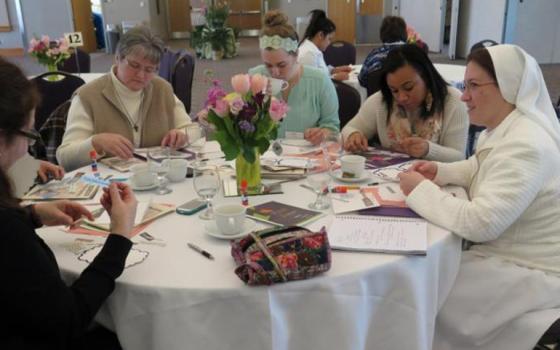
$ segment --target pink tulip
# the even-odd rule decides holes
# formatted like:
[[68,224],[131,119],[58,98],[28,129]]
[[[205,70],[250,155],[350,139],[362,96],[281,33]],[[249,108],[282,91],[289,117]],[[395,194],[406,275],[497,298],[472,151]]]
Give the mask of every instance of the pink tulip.
[[50,43],[50,37],[46,35],[43,35],[41,38],[41,42],[47,47],[49,47]]
[[288,105],[284,102],[277,99],[273,97],[271,100],[269,111],[270,117],[275,121],[279,121],[284,118],[289,110],[289,109]]
[[231,84],[235,92],[236,92],[242,95],[246,94],[249,90],[251,86],[250,79],[248,74],[236,74],[238,75],[234,75],[231,79]]
[[252,75],[250,80],[252,93],[256,95],[256,94],[264,91],[267,87],[268,83],[268,79],[264,76],[260,74],[254,74],[256,75]]
[[212,107],[212,109],[219,117],[223,118],[228,115],[229,107],[228,102],[223,99],[220,99],[216,101],[215,107]]

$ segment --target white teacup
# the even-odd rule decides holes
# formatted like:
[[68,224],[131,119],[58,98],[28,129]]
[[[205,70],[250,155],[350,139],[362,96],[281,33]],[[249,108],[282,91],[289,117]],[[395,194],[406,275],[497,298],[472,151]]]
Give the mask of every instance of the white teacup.
[[282,91],[288,88],[289,84],[287,81],[280,79],[274,78],[270,77],[272,78],[268,78],[270,89],[270,91],[273,96],[277,95]]
[[185,180],[187,172],[188,161],[184,159],[166,159],[161,163],[169,168],[169,173],[168,171],[167,177],[170,181],[175,182],[179,182]]
[[214,215],[217,228],[220,233],[224,235],[234,235],[240,233],[243,227],[245,221],[246,209],[244,206],[237,204],[226,204],[214,208]]
[[345,155],[340,158],[341,163],[342,175],[343,178],[360,178],[365,168],[365,157],[358,155]]
[[130,167],[133,174],[131,178],[135,185],[139,187],[144,187],[153,185],[156,181],[156,176],[151,170],[148,164],[137,164]]

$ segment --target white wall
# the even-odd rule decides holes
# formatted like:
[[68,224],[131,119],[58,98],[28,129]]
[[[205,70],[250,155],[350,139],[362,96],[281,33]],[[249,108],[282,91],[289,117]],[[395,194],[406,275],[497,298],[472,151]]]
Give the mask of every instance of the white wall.
[[310,11],[314,9],[321,9],[327,12],[327,6],[328,0],[268,0],[268,6],[269,10],[278,9],[284,12],[289,18],[291,23],[295,29],[296,23],[296,17],[302,17],[307,16]]
[[116,24],[121,25],[123,21],[139,21],[149,25],[150,19],[149,3],[155,0],[107,0],[107,2],[102,3],[103,8],[104,24]]
[[7,0],[6,3],[8,14],[10,20],[10,24],[12,28],[12,32],[0,32],[0,48],[23,48],[23,43],[21,34],[19,31],[19,27],[18,20],[15,3],[16,0]]
[[57,39],[63,36],[67,32],[72,32],[74,28],[70,0],[50,0],[46,1],[32,0],[20,0],[24,22],[25,38],[25,48],[33,36],[49,35],[53,39]]
[[540,63],[547,63],[560,62],[560,45],[558,44],[560,40],[560,1],[556,0],[540,0],[536,1],[511,1],[508,10],[505,38],[507,42],[513,43],[521,46],[529,53]]
[[[163,39],[165,40],[168,38],[167,13],[166,0],[150,0],[149,2],[150,24],[152,31]],[[156,5],[156,1],[159,1],[159,13]]]
[[424,0],[420,1],[416,0],[400,0],[400,8],[399,15],[404,18],[407,24],[414,28],[414,29],[428,46],[430,51],[438,52],[441,50],[441,46],[443,31],[443,24],[445,17],[442,13],[441,2],[443,0]]
[[490,39],[498,42],[502,42],[502,38],[505,18],[506,0],[462,0],[460,5],[458,34],[457,43],[457,57],[466,57],[472,45],[484,39]]

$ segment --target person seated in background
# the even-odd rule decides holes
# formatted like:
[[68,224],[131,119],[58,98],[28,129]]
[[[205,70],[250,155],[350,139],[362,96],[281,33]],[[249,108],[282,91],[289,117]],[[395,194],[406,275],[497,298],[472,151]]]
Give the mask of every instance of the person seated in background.
[[[469,250],[462,253],[460,269],[454,285],[438,315],[433,349],[532,349],[546,329],[560,317],[560,164],[560,125],[551,106],[551,100],[537,61],[516,45],[499,45],[472,52],[467,59],[465,75],[465,88],[462,99],[467,105],[471,123],[487,127],[479,137],[476,154],[461,162],[443,163],[420,161],[415,163],[409,171],[400,174],[400,184],[409,207],[431,222],[453,232],[462,238],[474,243]],[[438,187],[448,184],[460,185],[469,193],[468,198],[456,198]]]
[[74,96],[68,113],[67,126],[62,142],[57,151],[58,162],[68,171],[86,165],[90,162],[89,153],[92,148],[100,155],[115,156],[125,159],[132,158],[134,147],[168,146],[174,148],[182,147],[187,139],[184,128],[191,122],[183,104],[174,94],[171,85],[157,75],[160,59],[164,49],[163,40],[153,35],[147,27],[135,27],[124,34],[119,41],[116,52],[115,62],[109,73],[79,88]]
[[365,151],[368,146],[368,140],[373,137],[378,137],[382,147],[405,153],[413,157],[447,162],[465,159],[465,149],[469,124],[465,105],[460,99],[460,92],[446,83],[422,49],[414,45],[404,45],[395,48],[388,54],[381,79],[381,91],[370,96],[364,103],[355,117],[348,122],[342,131],[347,151],[356,152]]
[[310,21],[298,50],[298,63],[317,68],[325,72],[330,78],[340,81],[349,79],[349,74],[353,68],[349,66],[341,66],[337,67],[327,66],[323,57],[323,53],[330,44],[335,34],[336,26],[326,15],[324,11],[320,10],[314,10],[310,12],[311,16]]
[[7,171],[17,160],[26,154],[31,140],[35,140],[35,135],[31,131],[34,124],[34,111],[39,99],[38,91],[18,67],[0,58],[0,218],[3,228],[0,235],[0,263],[4,270],[0,298],[2,312],[0,324],[0,349],[91,349],[121,349],[116,335],[103,328],[89,329],[94,316],[115,287],[115,280],[123,271],[126,258],[132,245],[131,238],[137,202],[131,189],[127,185],[114,183],[103,194],[101,202],[111,217],[111,232],[99,254],[71,285],[67,286],[61,278],[59,269],[53,253],[36,233],[35,229],[42,226],[70,225],[82,216],[93,220],[92,214],[82,205],[71,201],[53,201],[22,207],[15,197]]
[[249,74],[260,74],[286,81],[288,86],[275,97],[283,99],[289,105],[289,111],[280,125],[278,132],[278,138],[285,138],[287,132],[301,133],[305,139],[314,144],[319,144],[325,135],[333,130],[338,131],[340,124],[338,114],[338,100],[335,88],[330,78],[319,69],[303,65],[297,62],[298,52],[298,37],[296,31],[288,22],[287,16],[280,11],[275,10],[265,13],[264,24],[260,38],[261,58],[265,64],[250,69]]
[[383,44],[381,47],[373,49],[367,56],[359,73],[358,78],[360,85],[367,88],[368,84],[368,74],[373,71],[381,70],[383,66],[383,62],[388,54],[393,48],[406,44],[407,40],[407,26],[403,18],[396,16],[386,16],[383,20],[380,29],[380,38]]

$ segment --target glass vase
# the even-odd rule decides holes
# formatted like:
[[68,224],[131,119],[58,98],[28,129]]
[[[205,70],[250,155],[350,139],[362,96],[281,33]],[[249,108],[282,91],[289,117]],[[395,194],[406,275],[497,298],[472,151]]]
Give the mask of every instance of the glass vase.
[[255,161],[252,163],[248,162],[245,158],[241,153],[237,156],[236,161],[236,174],[237,188],[241,194],[241,183],[244,178],[247,182],[247,193],[252,194],[260,193],[261,189],[261,179],[260,158],[260,154],[258,150],[255,150]]
[[[47,63],[47,71],[50,72],[55,72],[58,70],[57,65],[53,63],[49,63],[48,65]],[[47,78],[47,80],[52,81],[58,81],[59,79],[59,75],[49,75]]]

